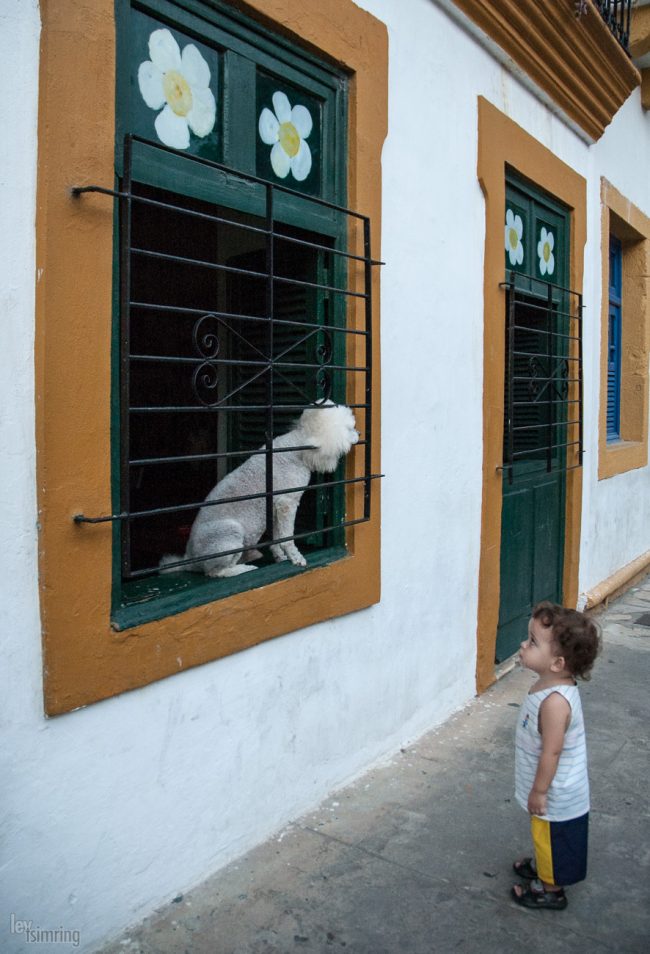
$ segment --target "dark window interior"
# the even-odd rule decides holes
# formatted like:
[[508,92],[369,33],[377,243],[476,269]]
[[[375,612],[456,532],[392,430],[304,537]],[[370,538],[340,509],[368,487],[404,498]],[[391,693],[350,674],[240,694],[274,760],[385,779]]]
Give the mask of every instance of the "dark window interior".
[[[129,393],[129,485],[131,513],[201,502],[217,481],[245,459],[234,453],[254,450],[265,442],[266,426],[267,376],[264,369],[268,354],[266,235],[242,226],[264,229],[263,219],[143,185],[133,187],[136,194],[165,204],[167,208],[132,201]],[[274,436],[289,429],[303,406],[328,395],[333,383],[323,366],[331,357],[331,336],[292,324],[302,322],[328,324],[330,310],[328,297],[318,289],[282,282],[283,278],[324,284],[322,276],[331,265],[328,253],[279,238],[275,242],[274,264],[273,355],[279,362],[274,374]],[[155,568],[163,554],[182,554],[197,510],[193,508],[131,520],[130,555],[132,571]],[[306,553],[327,543],[317,531],[333,501],[327,491],[304,493],[295,532],[315,531],[299,544]],[[302,230],[276,225],[285,236],[327,245],[327,239]],[[225,223],[213,221],[214,215],[229,220]],[[180,462],[159,459],[188,457]]]
[[[568,322],[559,315],[556,303],[549,311],[547,303],[518,293],[514,313],[514,342],[512,363],[510,359],[510,336],[506,328],[506,350],[504,452],[508,454],[508,442],[512,428],[512,450],[515,463],[519,469],[528,462],[551,459],[554,464],[558,464],[564,448],[553,446],[564,443],[563,426],[566,422],[567,378],[568,373],[566,329]],[[512,394],[512,416],[509,421],[507,412],[510,390]]]

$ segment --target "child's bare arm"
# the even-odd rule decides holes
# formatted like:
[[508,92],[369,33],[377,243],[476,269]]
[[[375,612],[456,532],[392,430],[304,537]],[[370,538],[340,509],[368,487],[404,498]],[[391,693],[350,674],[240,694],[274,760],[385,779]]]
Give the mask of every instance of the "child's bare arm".
[[564,744],[564,738],[570,717],[571,709],[566,699],[555,691],[545,699],[540,708],[539,721],[539,729],[542,736],[542,749],[536,775],[528,799],[528,809],[531,814],[540,816],[546,814],[547,806],[547,793],[556,772],[558,763]]

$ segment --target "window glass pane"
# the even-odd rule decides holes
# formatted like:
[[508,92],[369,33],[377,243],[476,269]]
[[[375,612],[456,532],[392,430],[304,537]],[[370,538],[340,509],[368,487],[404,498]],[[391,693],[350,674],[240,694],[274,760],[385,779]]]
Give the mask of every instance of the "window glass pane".
[[557,283],[559,279],[558,274],[558,229],[556,223],[537,215],[536,220],[536,227],[534,257],[536,273],[547,281]]
[[219,159],[218,139],[221,92],[219,88],[220,53],[197,38],[133,9],[129,18],[128,67],[128,101],[120,111],[120,127],[122,134],[129,132],[162,144],[213,160]]
[[256,162],[259,176],[311,195],[321,194],[321,104],[317,99],[278,79],[258,71],[257,80],[257,106],[258,128]]
[[505,233],[505,263],[507,271],[514,269],[528,273],[530,257],[527,222],[528,218],[527,211],[523,206],[509,198],[506,204]]
[[[513,451],[519,472],[528,469],[531,462],[541,460],[558,465],[563,457],[563,448],[558,446],[564,441],[562,425],[566,422],[566,402],[568,391],[569,363],[567,359],[566,329],[567,323],[554,303],[550,309],[539,300],[521,297],[515,306],[512,369],[512,383],[505,379],[507,407],[508,388],[512,387],[512,425]],[[506,336],[506,367],[510,367],[510,338]],[[508,441],[508,420],[505,421],[504,442]]]
[[621,374],[621,346],[622,324],[621,313],[622,271],[622,250],[621,241],[610,235],[609,262],[610,266],[609,287],[608,354],[607,361],[607,439],[616,440],[620,435],[620,396]]

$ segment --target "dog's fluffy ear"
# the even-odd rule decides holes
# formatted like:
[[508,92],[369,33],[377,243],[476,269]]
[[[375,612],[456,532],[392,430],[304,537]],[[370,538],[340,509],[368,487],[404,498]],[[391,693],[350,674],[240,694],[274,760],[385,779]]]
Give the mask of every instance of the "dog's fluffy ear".
[[356,430],[353,412],[345,405],[334,405],[329,401],[326,406],[311,408],[304,411],[299,422],[300,429],[305,435],[305,443],[311,444],[314,448],[303,452],[303,458],[312,471],[331,472],[335,470],[341,457],[345,455],[358,440],[359,436]]

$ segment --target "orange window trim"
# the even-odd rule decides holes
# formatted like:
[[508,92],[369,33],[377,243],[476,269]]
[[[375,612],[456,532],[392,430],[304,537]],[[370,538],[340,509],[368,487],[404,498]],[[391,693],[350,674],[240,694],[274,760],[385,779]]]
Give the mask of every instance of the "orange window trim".
[[[76,526],[72,518],[76,513],[101,514],[110,506],[110,430],[113,210],[106,197],[88,195],[81,201],[71,198],[72,186],[95,184],[112,186],[114,179],[115,29],[113,0],[41,0],[42,34],[40,80],[36,306],[37,466],[40,543],[39,573],[43,638],[45,711],[49,716],[63,713],[257,644],[263,640],[374,604],[379,600],[379,490],[375,484],[372,521],[356,526],[348,537],[349,556],[340,562],[119,633],[111,629],[112,535],[111,525]],[[253,0],[240,8],[351,71],[348,179],[348,203],[373,219],[374,257],[380,256],[381,206],[381,149],[387,130],[388,49],[386,27],[349,0],[302,0],[298,5],[279,0]],[[374,269],[375,332],[373,342],[373,368],[379,369],[378,272]],[[374,418],[373,472],[379,472],[379,400]],[[357,484],[348,508],[360,513],[362,491]],[[349,400],[363,400],[363,391],[352,391]]]
[[[650,327],[648,300],[648,279],[650,263],[650,220],[603,177],[601,181],[601,239],[602,273],[600,377],[599,452],[598,476],[600,480],[648,465],[648,359]],[[622,302],[621,441],[607,441],[607,363],[609,311],[609,238],[612,233],[622,242],[623,275]]]
[[[502,487],[503,431],[505,355],[505,291],[498,286],[504,281],[503,226],[504,222],[506,170],[508,166],[567,205],[570,210],[570,287],[577,291],[582,290],[584,245],[586,240],[586,183],[584,179],[483,97],[478,98],[479,135],[478,156],[478,177],[485,198],[486,232],[484,264],[484,356],[482,513],[477,632],[477,690],[482,693],[493,681],[497,625],[499,612]],[[567,472],[563,599],[567,605],[574,605],[577,598],[582,486],[582,472],[580,468]]]

